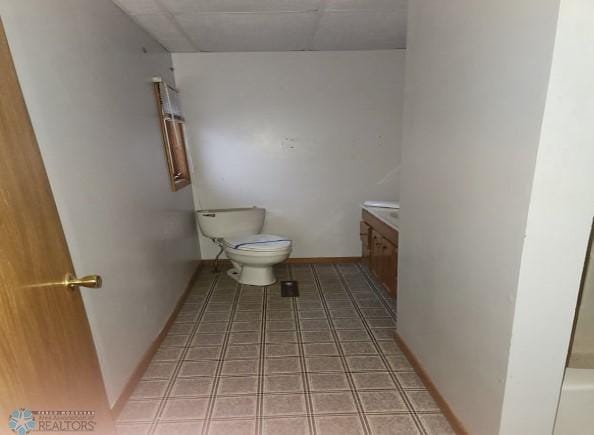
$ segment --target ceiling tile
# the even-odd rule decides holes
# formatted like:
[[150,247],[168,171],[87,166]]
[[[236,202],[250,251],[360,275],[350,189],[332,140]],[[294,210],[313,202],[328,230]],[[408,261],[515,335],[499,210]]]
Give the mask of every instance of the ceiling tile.
[[398,11],[406,11],[408,2],[408,0],[325,0],[325,10],[329,11],[332,10],[359,10],[376,11],[380,10],[385,11],[385,10]]
[[312,50],[356,50],[379,49],[397,49],[406,47],[406,14],[398,12],[374,11],[344,11],[340,12],[324,12],[320,20],[318,28],[314,37]]
[[162,8],[157,4],[155,0],[113,0],[118,6],[126,12],[130,14],[151,14],[158,13],[162,12]]
[[182,45],[184,40],[186,41],[184,46],[191,45],[183,33],[179,29],[173,17],[168,14],[142,14],[138,15],[132,15],[133,19],[159,41],[164,46],[169,49],[168,44],[172,45],[173,43],[177,41],[176,45]]
[[265,13],[257,14],[253,13],[225,14],[184,14],[175,16],[179,23],[198,49],[202,51],[282,51],[303,50],[307,48],[317,21],[317,13],[312,12],[302,13]]
[[171,12],[175,14],[209,12],[246,12],[279,11],[289,11],[300,12],[317,10],[320,6],[321,0],[157,0]]
[[168,51],[173,53],[186,52],[195,52],[196,50],[192,44],[185,38],[165,39],[159,41]]

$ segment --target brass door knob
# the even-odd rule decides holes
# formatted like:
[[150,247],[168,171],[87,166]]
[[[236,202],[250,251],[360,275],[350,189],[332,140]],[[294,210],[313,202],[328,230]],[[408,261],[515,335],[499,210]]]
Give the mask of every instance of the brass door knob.
[[101,276],[97,275],[91,275],[85,276],[81,278],[76,278],[73,274],[69,273],[65,276],[64,285],[72,290],[74,290],[79,287],[96,288],[101,288],[102,284],[102,280]]

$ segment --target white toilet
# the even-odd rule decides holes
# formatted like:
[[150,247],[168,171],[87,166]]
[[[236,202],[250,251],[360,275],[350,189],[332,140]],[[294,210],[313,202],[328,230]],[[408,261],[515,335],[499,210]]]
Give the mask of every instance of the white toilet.
[[284,261],[289,257],[292,247],[292,241],[285,237],[260,233],[264,224],[266,210],[260,207],[245,208],[202,210],[197,211],[198,224],[203,235],[213,240],[226,254],[231,261],[234,267],[226,273],[242,284],[261,286],[271,285],[276,282],[273,270],[273,266]]

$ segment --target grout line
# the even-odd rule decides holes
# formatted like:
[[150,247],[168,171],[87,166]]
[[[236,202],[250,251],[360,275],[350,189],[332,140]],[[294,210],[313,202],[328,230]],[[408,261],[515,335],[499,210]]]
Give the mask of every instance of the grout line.
[[262,309],[260,331],[260,352],[258,366],[258,375],[257,373],[258,382],[256,414],[256,419],[255,432],[257,435],[261,435],[263,431],[263,424],[262,420],[263,416],[263,399],[264,381],[265,361],[266,331],[267,313],[266,311],[268,303],[268,287],[264,287],[262,302]]
[[[318,418],[337,417],[358,417],[367,435],[372,435],[370,416],[410,416],[420,434],[426,435],[429,430],[422,421],[423,416],[444,416],[439,407],[416,411],[408,394],[428,391],[422,386],[404,387],[398,376],[416,372],[410,367],[391,368],[390,362],[400,354],[396,348],[389,347],[384,351],[380,345],[390,340],[374,333],[392,330],[390,326],[382,328],[372,324],[386,325],[388,317],[395,322],[396,316],[391,304],[361,265],[326,264],[322,265],[305,264],[300,265],[285,265],[278,273],[291,279],[299,279],[303,287],[302,298],[272,298],[275,287],[260,287],[252,292],[251,288],[223,280],[221,275],[199,278],[190,292],[188,301],[182,306],[186,311],[179,314],[174,323],[192,325],[189,331],[176,334],[168,332],[167,337],[179,337],[168,340],[173,343],[186,336],[185,344],[180,346],[162,346],[158,349],[178,353],[173,359],[165,360],[152,359],[151,363],[167,364],[169,369],[173,368],[169,376],[142,379],[142,383],[154,383],[165,390],[156,397],[135,397],[126,401],[143,407],[157,405],[155,416],[142,420],[118,420],[116,425],[126,427],[136,424],[146,424],[151,435],[158,431],[159,424],[180,422],[202,424],[201,435],[207,435],[215,429],[214,423],[223,421],[248,422],[255,425],[255,435],[263,435],[266,422],[272,419],[298,419],[307,424],[311,435],[321,435],[316,425]],[[244,416],[214,416],[217,399],[222,398],[254,398],[256,402],[256,413]],[[207,405],[204,417],[163,417],[171,399],[200,399]],[[313,398],[325,394],[352,394],[355,408],[340,412],[315,412]],[[264,411],[265,396],[281,398],[295,395],[305,398],[305,409],[289,410],[290,414],[266,415]],[[404,405],[401,409],[366,411],[363,405],[364,393],[382,393],[399,394]],[[256,339],[236,344],[241,346],[260,345],[258,357],[252,358],[226,358],[234,332],[252,334]],[[268,376],[288,376],[301,375],[303,391],[285,391],[265,392],[265,383]],[[179,380],[201,379],[211,384],[206,394],[173,395],[174,384]],[[325,389],[312,391],[311,374],[337,375],[349,383],[342,389]],[[356,375],[360,373],[388,375],[391,382],[390,388],[358,388],[355,383]],[[257,392],[239,390],[218,394],[224,379],[236,379],[257,377]],[[300,365],[298,371],[267,374],[265,365],[268,359],[297,358]],[[257,364],[257,373],[223,373],[225,361],[251,361]],[[350,370],[349,357],[377,357],[383,367],[379,370],[362,369]],[[204,362],[216,371],[207,375],[179,376],[185,362]],[[308,370],[307,361],[311,358],[335,358],[338,370]],[[329,347],[333,342],[338,355],[305,354],[309,344],[325,344]],[[295,355],[279,355],[267,357],[267,348],[290,343],[298,349]],[[269,327],[284,327],[282,315],[271,316],[277,311],[290,311],[294,317],[294,330],[269,331]],[[369,343],[377,353],[365,352],[350,354],[346,346],[352,343]],[[221,344],[192,344],[202,334],[223,335]],[[340,331],[359,331],[368,335],[364,341],[355,334],[353,341],[344,341],[339,338]],[[219,358],[201,358],[202,352],[194,356],[194,349],[219,349]],[[234,330],[238,322],[244,322],[251,329],[256,322],[253,318],[256,312],[260,322],[259,330]],[[368,300],[378,298],[381,304],[374,307],[360,307]],[[336,329],[336,325],[352,327],[350,322],[360,321],[359,329]],[[279,333],[281,338],[268,343],[266,333]],[[200,332],[202,324],[206,329],[219,328],[212,323],[220,323],[224,329]],[[378,317],[368,317],[364,314],[368,308],[371,314],[384,314]],[[272,317],[282,323],[274,324],[268,320]],[[320,329],[324,320],[330,329]],[[220,307],[228,311],[208,311]],[[238,313],[246,313],[235,322]],[[225,316],[226,320],[219,320],[216,315]],[[313,341],[304,342],[305,336]],[[315,329],[305,331],[309,325]],[[380,312],[385,307],[387,314]]]
[[220,375],[222,372],[225,360],[225,356],[232,330],[233,324],[233,320],[235,315],[238,302],[243,286],[237,283],[235,288],[235,292],[230,314],[221,349],[221,358],[216,367],[215,371],[215,375],[211,389],[212,394],[209,398],[207,408],[205,415],[205,422],[202,428],[202,434],[208,434],[217,397],[217,391],[221,377]]
[[379,288],[374,280],[370,276],[366,267],[361,264],[356,264],[357,268],[368,284],[371,288],[373,292],[380,300],[380,301],[384,306],[395,322],[397,322],[397,313],[388,302],[386,302],[382,294],[386,290]]
[[315,265],[310,266],[314,279],[314,283],[318,290],[322,306],[326,314],[329,325],[330,331],[334,339],[334,342],[339,354],[346,378],[351,390],[360,420],[361,420],[365,434],[371,434],[372,431],[364,409],[363,405],[352,376],[348,373],[349,369],[348,363],[343,349],[334,325],[334,320],[331,316],[323,290],[323,287]]
[[417,427],[422,434],[427,434],[427,433],[413,406],[405,392],[405,390],[392,369],[376,339],[371,328],[368,323],[367,319],[362,314],[353,296],[348,282],[344,277],[340,269],[336,265],[332,265],[340,280],[343,284],[347,293],[351,300],[356,311],[359,313],[364,326],[367,332],[370,336],[373,344],[389,374],[393,381],[396,385],[401,397]]
[[[267,416],[263,416],[261,420],[285,419],[289,419],[309,416],[314,417],[352,416],[358,416],[357,410],[352,412],[335,412],[311,414],[304,413],[298,414],[282,414]],[[410,416],[409,411],[370,411],[365,414],[372,416]],[[245,416],[228,416],[222,417],[211,418],[210,421],[254,421],[255,417]],[[191,422],[205,422],[205,418],[173,418],[171,419],[164,419],[160,421],[166,423]],[[130,426],[149,423],[151,420],[129,420],[131,421],[118,422],[117,426]],[[444,416],[440,410],[432,410],[430,411],[417,411],[418,415],[429,416]],[[283,434],[286,435],[293,435],[291,434]]]
[[[218,280],[218,276],[216,276],[209,285],[207,293],[204,298],[198,313],[195,317],[195,323],[192,329],[185,345],[175,365],[174,369],[168,379],[168,384],[162,397],[154,417],[153,418],[148,433],[152,435],[156,428],[160,416],[163,411],[169,395],[177,379],[178,374],[184,361],[184,357],[188,352],[191,347],[192,342],[197,332],[198,327],[200,323],[200,319],[204,316],[208,303],[214,292]],[[198,284],[198,279],[197,281],[188,296],[192,295]]]
[[[293,313],[295,318],[297,342],[300,364],[302,372],[302,379],[304,391],[308,422],[310,433],[316,435],[317,431],[316,432],[315,421],[313,415],[313,401],[312,399],[309,381],[309,377],[307,370],[303,339],[302,341],[301,321],[297,304],[293,301]],[[293,275],[292,266],[287,265],[289,272],[289,278],[294,280]]]

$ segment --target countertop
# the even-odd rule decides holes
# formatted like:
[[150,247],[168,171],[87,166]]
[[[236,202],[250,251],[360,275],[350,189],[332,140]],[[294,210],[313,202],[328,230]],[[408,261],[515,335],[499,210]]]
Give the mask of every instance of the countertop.
[[[399,214],[400,210],[396,209],[377,207],[373,207],[362,205],[361,204],[361,208],[367,211],[389,226],[393,228],[398,231],[399,219]],[[396,213],[396,216],[392,215]]]

